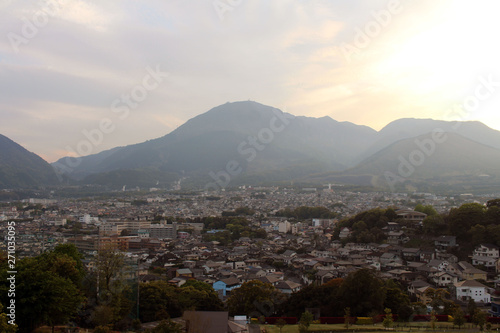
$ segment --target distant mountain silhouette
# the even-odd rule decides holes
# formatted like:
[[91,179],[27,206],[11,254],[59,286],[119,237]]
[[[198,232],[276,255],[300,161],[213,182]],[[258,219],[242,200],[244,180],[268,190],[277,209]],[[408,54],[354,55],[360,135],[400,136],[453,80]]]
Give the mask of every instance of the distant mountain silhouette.
[[479,181],[484,180],[500,182],[500,150],[491,147],[471,140],[455,133],[441,132],[438,141],[433,140],[433,135],[429,133],[415,138],[403,139],[392,144],[364,160],[357,166],[344,172],[347,175],[371,175],[370,184],[379,187],[388,187],[402,184],[406,180],[415,180],[439,183],[449,183],[467,181]]
[[298,180],[304,180],[321,182],[337,180],[344,183],[370,184],[384,187],[384,174],[391,172],[397,175],[400,155],[406,158],[417,148],[414,140],[428,139],[433,131],[446,131],[447,140],[437,145],[434,153],[425,156],[425,163],[417,167],[407,179],[430,181],[456,180],[461,177],[497,177],[500,151],[500,133],[479,122],[451,122],[426,119],[400,119],[392,122],[378,132],[368,127],[333,120],[329,117],[315,118],[291,115],[275,108],[250,101],[223,104],[195,117],[165,136],[138,144],[121,147],[69,161],[64,157],[52,165],[74,178],[89,184],[95,183],[113,186],[165,186],[182,177],[185,182],[199,188],[206,184],[212,183],[220,186]]
[[[78,163],[70,163],[64,158],[53,164],[62,170],[69,169],[69,175],[78,179],[82,179],[91,174],[123,170],[154,170],[158,173],[173,173],[198,177],[204,181],[210,180],[209,172],[216,174],[221,170],[225,170],[229,161],[236,161],[241,169],[242,179],[256,179],[262,176],[267,179],[290,179],[303,176],[307,173],[328,170],[342,170],[352,165],[359,151],[366,147],[366,142],[371,142],[378,132],[368,127],[345,122],[338,122],[328,117],[319,118],[296,117],[271,107],[254,102],[236,102],[222,105],[191,119],[177,129],[163,137],[138,144],[119,148],[80,158]],[[73,168],[65,168],[65,166],[79,164]],[[96,178],[91,176],[86,182]]]
[[0,134],[0,189],[34,188],[44,186],[57,184],[58,179],[51,165],[37,155],[29,151],[5,136]]

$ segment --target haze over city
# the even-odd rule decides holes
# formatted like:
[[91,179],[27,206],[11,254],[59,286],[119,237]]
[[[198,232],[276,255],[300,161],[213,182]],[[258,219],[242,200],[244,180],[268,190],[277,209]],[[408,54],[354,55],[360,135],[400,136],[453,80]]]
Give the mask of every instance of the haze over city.
[[[109,119],[114,127],[91,153],[164,136],[191,118],[227,101],[253,100],[294,114],[315,117],[328,116],[336,120],[369,126],[378,130],[395,119],[411,117],[450,120],[478,120],[495,129],[500,129],[499,67],[500,50],[495,40],[500,24],[496,17],[500,7],[495,1],[377,1],[282,1],[271,3],[264,1],[200,1],[194,6],[182,1],[118,2],[74,1],[18,2],[5,0],[0,2],[0,89],[0,132],[50,162],[71,154],[66,146],[74,146],[85,137],[83,131],[98,128],[102,119]],[[450,113],[453,106],[469,103],[469,109]]]

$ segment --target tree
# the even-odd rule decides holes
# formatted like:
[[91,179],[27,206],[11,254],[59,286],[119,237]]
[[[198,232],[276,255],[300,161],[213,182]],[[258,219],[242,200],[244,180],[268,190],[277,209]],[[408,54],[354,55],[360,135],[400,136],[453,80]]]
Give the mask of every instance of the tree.
[[453,324],[458,326],[460,330],[460,327],[465,324],[466,319],[464,314],[461,308],[459,307],[457,307],[454,312],[453,315]]
[[500,209],[500,199],[494,199],[487,201],[487,205],[486,203],[487,208],[495,207],[499,207]]
[[462,239],[466,238],[468,230],[473,226],[477,224],[484,225],[485,219],[485,215],[486,207],[480,204],[476,203],[467,203],[457,208],[451,209],[449,214],[447,217],[449,229],[450,231],[454,231],[458,238]]
[[484,330],[484,326],[487,320],[487,314],[479,309],[476,309],[474,314],[472,317],[472,322],[479,327],[482,332]]
[[446,223],[441,215],[430,215],[432,216],[427,216],[423,221],[423,230],[425,234],[439,235],[444,234],[446,231],[447,227]]
[[343,300],[338,297],[339,290],[342,283],[343,279],[334,279],[324,284],[319,286],[315,284],[308,285],[290,296],[287,302],[284,302],[281,307],[283,313],[289,316],[300,317],[304,309],[309,308],[320,308],[321,313],[327,316],[343,316]]
[[288,323],[282,318],[280,318],[276,321],[275,325],[279,328],[280,332],[280,333],[282,332],[282,328]]
[[386,329],[390,328],[393,324],[393,318],[391,309],[387,308],[385,308],[384,313],[385,311],[385,315],[383,321],[383,325]]
[[388,280],[385,282],[386,296],[383,304],[384,308],[390,308],[392,313],[398,314],[399,318],[407,321],[411,314],[410,301],[408,295],[401,289],[400,285],[392,280]]
[[344,302],[344,306],[349,307],[353,316],[367,316],[373,312],[382,312],[384,301],[386,297],[386,292],[383,281],[375,275],[375,272],[369,269],[360,269],[348,275],[342,284],[339,291],[339,296]]
[[6,313],[3,313],[3,306],[4,305],[0,304],[0,332],[7,333],[15,333],[17,330],[17,326],[15,323],[14,325],[10,324],[9,323],[10,318],[9,317],[8,318]]
[[272,315],[276,311],[276,306],[284,301],[283,295],[270,284],[257,280],[253,280],[244,283],[238,288],[231,291],[231,294],[227,300],[227,307],[230,315],[244,314],[258,316],[261,314],[268,316]]
[[476,312],[477,310],[477,306],[474,300],[475,299],[470,298],[468,302],[467,308],[467,312],[470,317],[472,318]]
[[163,319],[164,315],[158,316],[163,311],[167,316],[174,317],[178,317],[182,315],[182,306],[181,306],[178,293],[175,287],[170,285],[167,281],[158,280],[147,283],[141,283],[140,288],[141,297],[140,298],[140,318],[141,322],[149,322]]
[[347,329],[349,328],[351,313],[351,309],[348,307],[347,306],[344,310],[344,320],[345,328]]
[[306,329],[307,330],[311,324],[314,319],[314,317],[312,313],[308,311],[306,311],[301,315],[300,320],[300,324],[304,326]]
[[430,325],[433,331],[434,329],[435,331],[437,319],[436,316],[436,312],[433,310],[432,309],[430,320]]
[[[83,295],[76,284],[79,275],[77,262],[65,254],[59,254],[52,252],[48,252],[39,256],[20,260],[17,264],[17,268],[16,309],[16,322],[19,326],[20,332],[29,332],[44,324],[54,327],[59,324],[65,324],[75,316],[84,299]],[[1,269],[2,281],[6,281],[6,269]],[[6,297],[7,292],[1,292],[2,297]]]
[[98,251],[98,256],[96,264],[98,272],[99,278],[99,293],[101,290],[107,293],[111,293],[111,280],[119,280],[124,263],[124,255],[114,246],[110,244],[103,247]]
[[149,333],[182,333],[182,327],[181,325],[176,323],[169,319],[167,320],[162,320],[156,327],[152,329],[147,331]]
[[427,205],[417,204],[415,208],[413,209],[416,211],[424,213],[428,216],[431,216],[438,215],[437,211],[435,209],[432,205]]

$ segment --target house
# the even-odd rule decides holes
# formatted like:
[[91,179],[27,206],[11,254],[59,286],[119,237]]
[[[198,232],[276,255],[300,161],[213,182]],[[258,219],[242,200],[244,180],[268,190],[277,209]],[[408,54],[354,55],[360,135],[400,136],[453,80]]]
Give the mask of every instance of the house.
[[491,244],[481,244],[474,249],[472,256],[472,263],[474,266],[481,265],[485,266],[487,268],[494,269],[496,263],[500,256],[499,251],[499,247],[495,245]]
[[491,299],[491,295],[488,292],[488,287],[477,281],[473,280],[467,280],[459,282],[454,284],[456,289],[456,297],[458,300],[467,301],[473,299],[477,303],[490,303]]
[[448,261],[436,259],[432,259],[427,265],[430,267],[436,268],[437,270],[442,271],[446,271],[446,270],[450,263]]
[[402,264],[403,262],[400,256],[394,253],[386,252],[387,253],[383,253],[380,257],[380,262],[382,267],[384,267],[392,263]]
[[275,287],[283,293],[286,294],[290,294],[298,291],[301,289],[301,285],[292,281],[282,280],[276,283]]
[[241,285],[240,281],[236,278],[235,277],[231,277],[229,278],[217,281],[213,284],[213,289],[221,295],[225,297],[229,295],[230,291],[240,287]]
[[389,244],[400,245],[405,243],[409,241],[409,237],[402,231],[389,231],[387,235],[387,241]]
[[473,252],[473,256],[488,257],[499,258],[500,254],[499,247],[493,244],[480,244],[479,246],[475,248]]
[[432,280],[437,286],[441,287],[445,287],[451,284],[454,284],[458,282],[458,276],[452,273],[450,273],[443,271],[438,272],[432,275]]
[[422,280],[417,280],[409,284],[408,290],[409,294],[414,296],[417,300],[425,304],[429,303],[431,301],[429,297],[426,295],[426,291],[430,288],[434,288],[434,286]]
[[498,258],[482,256],[473,255],[471,259],[472,259],[472,265],[477,266],[484,266],[484,267],[493,269],[496,267],[496,263],[498,260]]
[[176,277],[192,278],[193,276],[193,275],[192,271],[188,268],[184,268],[182,269],[178,269],[176,272]]
[[396,211],[396,213],[398,217],[406,222],[410,222],[414,224],[419,224],[421,225],[423,220],[428,216],[424,213],[406,209],[401,209]]
[[323,284],[329,282],[329,281],[335,279],[336,277],[337,279],[338,273],[332,270],[318,270],[316,274],[316,280],[320,283],[318,284]]
[[423,250],[421,251],[420,252],[420,260],[421,262],[425,262],[427,263],[431,261],[431,260],[435,258],[435,252],[433,251]]
[[435,242],[434,242],[436,250],[439,251],[446,252],[449,248],[459,246],[456,242],[456,236],[447,236],[443,235],[435,239]]
[[402,251],[402,255],[404,259],[405,260],[410,261],[414,261],[418,259],[420,254],[420,249],[416,248],[404,248]]
[[474,266],[469,263],[464,261],[460,261],[457,265],[459,270],[458,274],[460,275],[463,280],[487,280],[487,272],[474,267]]
[[342,228],[339,234],[339,238],[341,239],[345,239],[349,237],[351,233],[350,229],[346,227]]

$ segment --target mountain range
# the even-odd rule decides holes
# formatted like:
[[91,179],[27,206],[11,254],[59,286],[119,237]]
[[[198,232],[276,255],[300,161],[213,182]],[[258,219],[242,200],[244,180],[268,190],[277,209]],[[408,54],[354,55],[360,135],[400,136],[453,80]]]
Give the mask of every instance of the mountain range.
[[0,189],[13,188],[31,188],[56,184],[57,177],[51,165],[37,155],[28,151],[24,148],[10,139],[0,134]]
[[[182,185],[194,188],[217,188],[245,184],[253,185],[295,181],[318,184],[328,182],[374,186],[378,188],[404,189],[408,185],[422,187],[422,184],[463,184],[469,186],[500,183],[500,133],[479,122],[451,122],[428,119],[400,119],[392,122],[378,132],[368,127],[346,122],[339,122],[329,117],[315,118],[291,115],[272,107],[249,101],[223,104],[193,118],[163,137],[132,145],[114,148],[97,154],[76,158],[63,158],[52,164],[57,171],[81,184],[98,184],[116,188],[124,185],[132,186],[170,188],[171,184],[182,178]],[[39,180],[40,184],[50,183],[50,176]],[[4,171],[5,165],[0,165],[0,178]],[[4,181],[1,186],[15,186]],[[5,154],[4,147],[0,145],[0,153]],[[43,170],[48,170],[42,159]],[[23,184],[32,182],[27,177]]]

